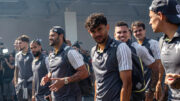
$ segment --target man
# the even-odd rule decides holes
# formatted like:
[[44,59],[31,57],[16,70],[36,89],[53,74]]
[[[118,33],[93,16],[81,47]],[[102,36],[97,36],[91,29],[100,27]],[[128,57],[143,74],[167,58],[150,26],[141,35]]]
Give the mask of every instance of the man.
[[42,52],[42,48],[41,44],[39,40],[33,40],[30,44],[30,48],[33,55],[34,55],[34,59],[32,63],[33,77],[33,83],[32,94],[33,92],[32,96],[32,100],[35,101],[48,101],[45,99],[50,97],[46,97],[50,94],[49,88],[48,86],[49,86],[48,84],[44,86],[40,86],[40,84],[42,77],[44,77],[48,72],[48,59]]
[[[146,36],[145,24],[139,21],[136,21],[132,23],[131,28],[133,34],[139,44],[146,47],[151,56],[154,58],[157,65],[156,69],[159,69],[159,77],[160,78],[157,84],[157,89],[156,93],[160,93],[161,91],[161,84],[163,76],[164,70],[162,68],[160,57],[160,50],[158,45],[158,41],[157,41],[153,39],[148,39]],[[158,72],[151,71],[149,68],[145,68],[145,77],[146,83],[148,87],[146,94],[146,96],[152,96],[156,89],[156,82],[153,81],[157,81],[155,80],[158,79],[158,78],[151,78],[151,75],[157,75],[158,73]],[[154,84],[150,83],[153,82],[155,83]],[[150,87],[149,86],[151,85],[154,85]],[[158,99],[157,95],[156,98]],[[160,95],[162,94],[157,94]]]
[[94,13],[89,16],[86,20],[85,26],[88,31],[97,44],[96,46],[92,48],[91,53],[92,61],[92,65],[94,70],[95,78],[95,92],[96,90],[95,99],[97,101],[128,101],[130,100],[132,85],[132,69],[131,52],[127,45],[119,42],[110,38],[108,34],[109,30],[109,26],[107,23],[106,17],[103,14],[99,13]]
[[19,101],[30,101],[32,96],[31,93],[32,95],[32,77],[33,75],[32,70],[32,66],[33,56],[30,51],[29,48],[29,37],[26,35],[22,35],[17,39],[19,40],[19,44],[20,52],[17,53],[15,59],[15,79],[14,79],[15,81],[16,91],[18,98]]
[[61,26],[55,26],[50,30],[49,37],[49,44],[54,47],[54,51],[49,55],[49,64],[50,72],[42,79],[41,84],[41,85],[45,85],[47,82],[51,80],[52,82],[53,83],[49,86],[51,91],[52,91],[51,96],[52,94],[52,101],[81,101],[81,94],[79,86],[77,82],[78,81],[79,81],[88,77],[88,72],[86,68],[84,63],[83,58],[76,50],[71,47],[66,45],[65,42],[65,33]]
[[[132,54],[132,58],[136,57],[140,57],[140,58],[144,64],[145,65],[149,68],[153,70],[155,72],[157,72],[155,60],[148,52],[146,48],[140,45],[136,42],[132,42],[131,39],[131,34],[129,29],[127,23],[123,22],[124,21],[119,21],[115,26],[114,38],[117,40],[124,42],[128,45],[131,50]],[[132,96],[132,100],[135,101],[140,101],[144,100],[145,94],[145,92],[144,91],[140,92],[134,92],[133,90]],[[131,60],[133,60],[132,63],[133,61],[133,65],[134,67],[137,62],[138,64],[138,60],[134,59]],[[152,78],[158,78],[158,75],[151,75]],[[149,97],[145,99],[149,99],[149,100],[153,98],[153,96]],[[156,79],[156,81],[150,83],[154,84],[154,82],[157,82],[158,79]],[[138,65],[140,66],[142,65]],[[138,67],[140,68],[142,67]],[[153,86],[152,84],[151,86]]]
[[166,79],[165,80],[168,85],[169,89],[168,96],[168,101],[179,101],[180,99],[180,60],[179,62],[180,54],[179,48],[180,42],[180,26],[179,28],[180,22],[180,16],[179,18],[180,12],[180,4],[175,0],[154,0],[151,5],[150,8],[149,17],[150,15],[150,20],[149,24],[150,24],[152,28],[154,33],[162,32],[165,34],[160,40],[159,42],[161,50],[161,60],[165,70],[166,75]]

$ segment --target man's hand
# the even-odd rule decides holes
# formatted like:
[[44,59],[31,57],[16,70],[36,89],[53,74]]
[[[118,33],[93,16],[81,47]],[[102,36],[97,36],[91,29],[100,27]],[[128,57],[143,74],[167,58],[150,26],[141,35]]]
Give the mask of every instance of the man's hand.
[[45,99],[49,100],[47,101],[52,101],[52,99],[51,94],[46,96],[45,95]]
[[49,72],[48,74],[41,79],[41,81],[40,85],[43,86],[48,82],[50,82],[51,73]]
[[168,73],[170,74],[166,74],[165,82],[166,84],[171,86],[171,88],[178,89],[180,89],[180,75],[176,74],[172,74]]
[[50,78],[47,76],[46,76],[42,78],[40,85],[43,86],[48,82],[49,82]]
[[146,95],[145,101],[153,101],[153,92],[146,92],[145,96]]
[[52,82],[53,81],[55,82],[49,86],[50,90],[51,91],[55,91],[56,92],[61,88],[64,86],[64,78],[51,78]]
[[35,101],[35,96],[32,96],[32,101]]
[[4,59],[7,64],[8,62],[8,60],[6,58]]
[[156,100],[159,100],[162,95],[162,89],[161,82],[159,80],[156,86],[155,96]]

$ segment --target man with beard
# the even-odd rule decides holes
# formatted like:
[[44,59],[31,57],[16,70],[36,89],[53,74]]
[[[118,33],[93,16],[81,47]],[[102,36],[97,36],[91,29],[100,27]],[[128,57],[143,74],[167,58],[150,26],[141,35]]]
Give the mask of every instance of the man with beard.
[[[160,38],[159,45],[161,49],[161,60],[165,70],[166,75],[165,82],[168,86],[169,90],[168,93],[169,94],[165,96],[168,97],[168,100],[169,101],[180,101],[180,1],[178,0],[153,0],[153,1],[149,9],[150,10],[149,13],[150,20],[149,24],[150,24],[153,30],[153,32],[157,33],[162,32],[165,34]],[[167,100],[163,100],[163,101],[167,101]]]
[[65,35],[65,33],[61,26],[55,26],[50,30],[49,37],[49,44],[54,47],[54,51],[49,55],[49,67],[50,71],[41,81],[41,85],[45,85],[47,82],[51,81],[51,85],[49,86],[51,91],[52,99],[52,101],[81,101],[81,92],[79,87],[78,82],[79,81],[88,77],[88,72],[85,66],[82,55],[79,53],[74,49],[66,44]]
[[92,65],[94,70],[95,78],[95,90],[96,92],[95,97],[95,101],[129,101],[130,99],[132,87],[132,67],[131,52],[128,46],[125,44],[110,38],[108,34],[109,30],[109,26],[107,23],[106,17],[103,14],[99,13],[96,13],[92,14],[86,19],[85,26],[88,31],[94,40],[96,41],[97,45],[93,47],[91,51]]
[[18,98],[19,101],[30,101],[32,96],[31,93],[32,95],[32,77],[33,75],[32,70],[32,66],[33,56],[30,51],[29,48],[29,37],[27,35],[23,35],[18,38],[19,42],[19,44],[20,52],[17,53],[15,59],[15,79],[14,79],[15,81],[16,91]]
[[33,55],[34,55],[34,59],[32,63],[33,78],[32,93],[32,101],[47,101],[46,98],[50,98],[47,96],[50,94],[49,87],[48,88],[49,84],[44,85],[46,86],[40,86],[40,82],[43,76],[44,77],[48,72],[48,58],[43,54],[42,53],[42,48],[41,44],[39,40],[33,40],[30,44],[30,48]]

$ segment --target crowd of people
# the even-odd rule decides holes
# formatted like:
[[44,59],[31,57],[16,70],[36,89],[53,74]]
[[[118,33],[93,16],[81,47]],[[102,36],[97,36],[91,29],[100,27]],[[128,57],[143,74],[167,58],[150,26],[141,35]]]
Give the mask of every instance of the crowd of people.
[[[103,13],[93,13],[88,16],[85,22],[85,27],[87,31],[95,41],[96,45],[92,48],[90,53],[80,46],[81,42],[78,41],[72,45],[70,40],[65,39],[65,30],[60,26],[53,26],[49,32],[49,45],[53,47],[53,51],[46,53],[44,51],[40,40],[36,39],[30,41],[30,38],[26,35],[19,36],[14,42],[15,51],[5,56],[0,55],[0,101],[180,101],[180,65],[179,61],[180,49],[180,5],[177,0],[153,0],[149,10],[150,24],[154,33],[163,32],[165,35],[158,40],[151,39],[146,36],[146,28],[144,23],[140,21],[133,21],[130,27],[125,21],[117,21],[114,28],[114,38],[110,38],[109,31],[110,27],[108,23],[107,19]],[[131,40],[133,36],[137,40],[135,41]]]

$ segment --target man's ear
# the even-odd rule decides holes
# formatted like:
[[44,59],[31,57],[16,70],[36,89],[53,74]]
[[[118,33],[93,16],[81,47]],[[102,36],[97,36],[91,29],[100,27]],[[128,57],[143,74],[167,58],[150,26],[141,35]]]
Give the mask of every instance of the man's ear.
[[159,15],[160,19],[161,20],[165,20],[167,18],[161,13],[163,12],[158,12],[157,14]]
[[88,33],[92,36],[92,32],[89,30],[88,29]]
[[62,38],[63,40],[64,34],[60,34],[59,36],[60,40]]

